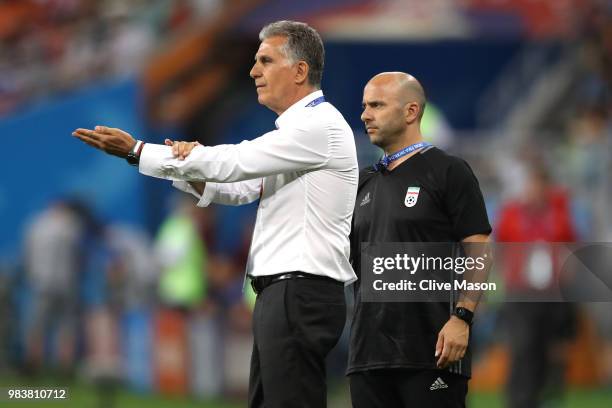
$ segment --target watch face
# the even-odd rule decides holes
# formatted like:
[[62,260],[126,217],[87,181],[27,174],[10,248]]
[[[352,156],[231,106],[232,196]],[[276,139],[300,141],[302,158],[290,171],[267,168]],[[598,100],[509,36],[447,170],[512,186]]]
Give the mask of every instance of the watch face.
[[465,321],[470,324],[472,320],[472,315],[469,310],[461,307],[457,308],[456,307],[455,314],[456,316]]
[[134,154],[131,153],[127,155],[126,159],[129,164],[134,165],[134,166],[138,164],[139,160],[138,159]]

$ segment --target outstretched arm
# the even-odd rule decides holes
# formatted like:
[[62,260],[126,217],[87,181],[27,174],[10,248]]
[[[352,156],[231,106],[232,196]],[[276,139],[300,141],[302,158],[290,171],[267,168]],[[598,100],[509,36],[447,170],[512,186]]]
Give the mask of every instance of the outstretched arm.
[[[323,128],[321,124],[307,123],[298,127],[275,130],[255,139],[237,144],[227,144],[208,147],[195,146],[187,158],[183,160],[174,156],[169,146],[153,144],[146,144],[142,151],[139,168],[140,172],[150,176],[178,181],[210,181],[224,183],[260,178],[270,175],[288,172],[320,169],[326,165],[329,159],[328,133]],[[107,153],[121,157],[127,156],[136,141],[129,134],[119,129],[97,126],[94,130],[78,129],[72,134],[86,143]]]

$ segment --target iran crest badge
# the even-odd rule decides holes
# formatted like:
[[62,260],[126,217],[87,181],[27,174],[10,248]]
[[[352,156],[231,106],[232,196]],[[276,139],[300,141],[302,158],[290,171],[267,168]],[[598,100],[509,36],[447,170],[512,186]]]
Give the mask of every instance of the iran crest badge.
[[405,199],[405,206],[408,207],[413,207],[416,205],[418,198],[420,190],[420,187],[409,187],[406,194]]

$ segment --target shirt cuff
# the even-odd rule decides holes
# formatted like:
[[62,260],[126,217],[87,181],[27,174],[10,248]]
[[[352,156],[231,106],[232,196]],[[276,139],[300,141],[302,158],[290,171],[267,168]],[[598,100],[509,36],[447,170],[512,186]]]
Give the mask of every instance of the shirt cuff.
[[193,188],[189,182],[183,181],[173,181],[172,186],[186,193],[191,194],[197,198],[199,200],[201,199],[201,195]]
[[206,207],[212,202],[216,195],[218,190],[218,187],[216,183],[208,182],[207,182],[205,186],[205,188],[198,203],[197,204],[198,207]]
[[142,150],[139,161],[139,173],[153,177],[169,179],[168,174],[162,168],[162,163],[169,159],[174,159],[171,148],[172,147],[163,145],[146,143]]

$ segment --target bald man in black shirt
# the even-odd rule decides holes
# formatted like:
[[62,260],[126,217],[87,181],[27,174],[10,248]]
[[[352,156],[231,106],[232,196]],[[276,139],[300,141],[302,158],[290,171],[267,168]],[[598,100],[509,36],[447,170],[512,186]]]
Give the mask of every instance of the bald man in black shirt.
[[[351,240],[352,264],[361,281],[365,272],[361,270],[361,243],[419,242],[486,243],[491,232],[482,195],[476,178],[466,162],[424,142],[419,128],[426,101],[422,85],[413,77],[405,73],[393,72],[375,75],[364,88],[362,119],[372,143],[382,148],[386,154],[380,163],[361,172],[352,225]],[[470,325],[478,299],[470,296],[451,297],[446,301],[416,302],[364,302],[362,290],[359,283],[355,285],[355,313],[352,321],[348,371],[354,408],[398,407],[464,407],[471,362],[469,343]]]

